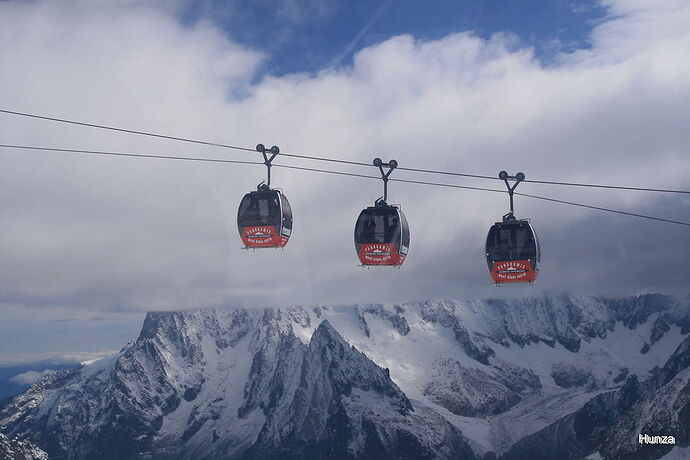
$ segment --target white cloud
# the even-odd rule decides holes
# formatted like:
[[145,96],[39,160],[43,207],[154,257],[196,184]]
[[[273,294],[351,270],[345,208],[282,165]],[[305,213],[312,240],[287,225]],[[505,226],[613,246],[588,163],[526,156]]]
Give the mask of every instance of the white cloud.
[[52,370],[45,370],[41,371],[28,371],[17,375],[9,379],[12,382],[21,385],[30,385],[36,382],[41,379],[46,375],[52,372]]
[[[352,66],[309,75],[298,74],[251,83],[262,55],[232,43],[207,22],[184,28],[168,12],[137,4],[85,7],[66,4],[0,2],[0,54],[8,64],[0,67],[0,101],[12,109],[249,146],[278,143],[282,150],[369,162],[374,156],[398,159],[401,165],[484,173],[524,170],[528,178],[568,180],[687,188],[689,140],[687,109],[690,99],[690,62],[678,58],[690,52],[690,30],[681,26],[690,9],[682,4],[649,7],[636,2],[611,2],[614,16],[595,29],[592,49],[561,57],[556,67],[543,68],[530,53],[502,34],[485,41],[469,34],[455,34],[432,42],[401,35],[358,52]],[[481,247],[487,227],[506,211],[506,196],[391,183],[391,200],[402,203],[412,226],[412,248],[403,270],[361,270],[356,265],[351,232],[357,212],[380,195],[377,182],[274,169],[274,182],[286,190],[295,211],[295,234],[284,252],[241,252],[234,220],[241,194],[252,189],[265,172],[260,168],[0,151],[0,218],[4,225],[0,248],[0,301],[31,305],[74,305],[90,309],[163,309],[227,303],[242,304],[324,302],[420,298],[468,293],[490,296]],[[246,159],[247,154],[1,116],[1,142]],[[519,190],[658,215],[659,196],[556,189],[524,183]],[[517,214],[531,216],[542,236],[567,234],[593,217],[591,212],[517,198]],[[572,283],[562,275],[572,264],[557,247],[546,247],[542,288],[565,289]],[[581,285],[599,289],[602,276],[610,273],[606,258],[580,245],[582,257],[591,258],[591,271],[578,275]],[[615,217],[597,220],[599,237],[617,242],[621,226],[629,232],[641,228]],[[684,234],[657,223],[655,240],[669,240],[682,247]],[[621,286],[635,286],[640,276],[622,271],[617,274]],[[654,273],[662,289],[666,274]],[[286,163],[318,166],[283,158]],[[413,177],[399,170],[393,177]]]
[[[117,350],[106,350],[108,351],[86,352],[50,352],[34,353],[14,354],[10,356],[0,356],[0,367],[8,367],[19,366],[38,363],[51,366],[78,364],[82,362],[89,361],[116,354]],[[11,379],[13,382],[23,384],[20,380],[24,380],[43,373],[33,381],[36,381],[52,370],[48,369],[43,371],[32,371],[23,373],[16,376]],[[26,382],[27,384],[34,382]]]

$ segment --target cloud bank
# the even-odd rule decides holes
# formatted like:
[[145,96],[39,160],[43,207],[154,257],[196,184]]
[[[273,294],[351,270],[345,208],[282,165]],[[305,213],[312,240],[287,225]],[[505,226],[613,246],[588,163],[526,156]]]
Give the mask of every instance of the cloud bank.
[[[606,2],[611,16],[593,30],[591,49],[560,55],[553,66],[544,67],[512,36],[499,33],[486,41],[466,32],[427,42],[405,34],[357,51],[352,65],[280,77],[258,74],[264,54],[233,43],[209,22],[181,25],[170,10],[140,3],[106,4],[0,2],[0,53],[7,64],[0,68],[0,102],[11,109],[248,146],[277,143],[284,152],[314,154],[358,161],[396,158],[400,165],[488,174],[523,171],[531,178],[688,189],[690,137],[690,61],[678,58],[690,53],[690,9],[684,1],[657,3],[620,0]],[[234,218],[241,197],[265,176],[260,166],[227,166],[16,151],[0,150],[0,260],[0,303],[32,309],[59,308],[118,311],[164,309],[226,304],[246,305],[375,301],[498,295],[489,285],[482,247],[487,228],[507,210],[506,195],[391,183],[391,201],[401,203],[411,225],[411,251],[402,270],[365,270],[358,268],[351,235],[357,213],[382,193],[379,182],[275,168],[273,180],[290,198],[295,216],[294,235],[285,251],[241,252]],[[688,280],[676,268],[690,257],[688,229],[517,198],[516,215],[531,218],[542,239],[544,263],[539,286],[501,290],[500,295],[536,294],[541,290],[569,290],[589,292],[688,291]],[[0,116],[0,140],[5,143],[254,160],[249,154],[10,117]],[[522,184],[519,191],[674,218],[688,216],[688,198],[628,192],[606,192]],[[327,168],[331,166],[282,158],[285,164]],[[457,179],[452,183],[496,187],[502,184]],[[393,177],[451,181],[399,172]],[[375,173],[367,168],[337,167],[355,173]]]
[[30,385],[36,382],[52,371],[53,370],[45,370],[41,371],[28,371],[17,375],[8,380],[19,385]]

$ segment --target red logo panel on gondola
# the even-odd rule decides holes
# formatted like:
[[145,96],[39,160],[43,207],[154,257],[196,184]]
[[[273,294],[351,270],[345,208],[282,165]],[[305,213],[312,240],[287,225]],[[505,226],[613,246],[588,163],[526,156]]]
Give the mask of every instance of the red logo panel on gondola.
[[523,260],[519,261],[506,261],[494,262],[491,274],[493,281],[498,284],[503,283],[513,283],[528,282],[532,283],[536,280],[537,272],[533,269],[529,260]]
[[374,243],[372,244],[360,244],[357,251],[359,259],[362,265],[401,265],[405,259],[405,255],[399,253],[395,244],[388,244]]
[[289,237],[279,235],[275,226],[253,226],[249,227],[244,227],[242,233],[241,238],[246,247],[251,248],[260,248],[283,247],[287,244]]

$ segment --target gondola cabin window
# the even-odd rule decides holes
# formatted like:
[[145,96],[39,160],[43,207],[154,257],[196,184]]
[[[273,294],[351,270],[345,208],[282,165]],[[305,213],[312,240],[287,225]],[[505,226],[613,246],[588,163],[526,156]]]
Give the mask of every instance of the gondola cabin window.
[[280,225],[281,208],[277,195],[271,193],[265,194],[254,193],[249,195],[244,198],[241,204],[239,213],[240,217],[240,226],[273,225]]
[[537,250],[532,230],[529,225],[525,224],[512,224],[496,225],[492,227],[487,239],[487,250],[489,259],[495,261],[526,260],[535,260],[537,254]]
[[377,214],[369,213],[363,213],[360,218],[357,224],[356,239],[358,243],[396,243],[400,238],[400,224],[397,209],[391,209],[389,210],[377,210]]

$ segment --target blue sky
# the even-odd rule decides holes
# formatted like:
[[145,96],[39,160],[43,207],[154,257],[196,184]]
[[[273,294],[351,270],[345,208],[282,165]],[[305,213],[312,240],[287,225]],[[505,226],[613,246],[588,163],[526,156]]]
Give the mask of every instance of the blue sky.
[[209,20],[224,30],[233,41],[267,53],[264,70],[277,76],[295,72],[314,72],[336,65],[350,65],[353,54],[360,49],[386,40],[395,35],[410,34],[419,39],[434,40],[453,33],[469,32],[485,39],[496,33],[510,34],[516,41],[516,46],[533,47],[536,56],[548,66],[557,54],[590,47],[591,29],[603,20],[607,11],[598,1],[590,0],[523,0],[519,1],[501,0],[394,0],[380,1],[362,0],[346,1],[326,0],[318,1],[310,0],[231,2],[220,0],[203,0],[186,3],[177,13],[182,23],[194,24],[201,20]]

